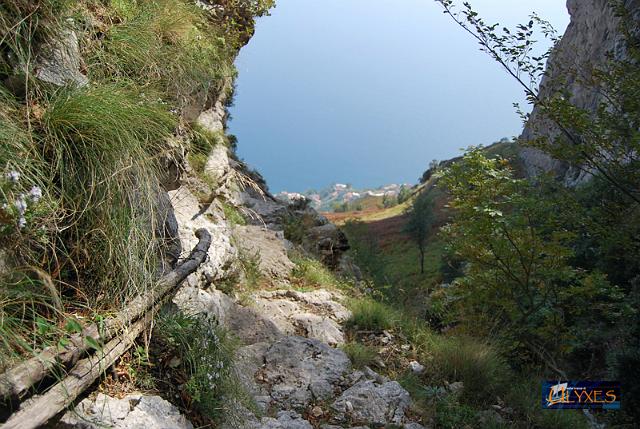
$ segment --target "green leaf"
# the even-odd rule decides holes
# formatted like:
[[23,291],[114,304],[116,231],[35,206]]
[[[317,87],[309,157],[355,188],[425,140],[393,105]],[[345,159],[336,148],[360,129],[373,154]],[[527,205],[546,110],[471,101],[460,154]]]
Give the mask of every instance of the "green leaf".
[[51,329],[51,324],[45,319],[41,317],[37,317],[36,319],[36,323],[39,335],[45,335],[49,333]]
[[65,331],[71,334],[74,333],[79,333],[82,331],[82,327],[78,321],[75,318],[71,317],[73,318],[68,318],[66,321],[65,327]]
[[90,336],[86,336],[85,339],[84,338],[86,344],[91,348],[97,351],[101,351],[102,349],[101,345],[100,345],[96,339]]

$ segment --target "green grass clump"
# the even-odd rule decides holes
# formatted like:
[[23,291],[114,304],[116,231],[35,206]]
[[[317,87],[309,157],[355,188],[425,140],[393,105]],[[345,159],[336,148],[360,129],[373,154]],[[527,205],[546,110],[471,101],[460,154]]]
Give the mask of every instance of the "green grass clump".
[[196,154],[204,155],[208,156],[214,147],[220,145],[225,144],[225,138],[222,131],[216,132],[211,131],[193,122],[190,129],[190,152]]
[[347,321],[347,325],[351,327],[357,327],[360,329],[381,331],[393,328],[397,326],[400,319],[397,313],[393,308],[386,305],[371,298],[363,298],[353,300],[349,303],[349,307],[352,312],[351,318]]
[[210,91],[219,92],[225,85],[225,80],[234,76],[233,61],[233,47],[213,24],[205,18],[204,12],[191,2],[180,0],[176,1],[162,0],[143,2],[119,0],[117,6],[122,22],[110,28],[102,42],[92,48],[93,78],[99,80],[131,80],[142,87],[153,87],[167,97],[189,117],[204,106]]
[[341,284],[340,283],[333,273],[324,265],[318,260],[307,257],[294,257],[293,261],[296,265],[292,272],[293,276],[302,287],[311,287],[316,288],[320,287],[327,288],[334,288]]
[[356,342],[350,342],[342,346],[342,350],[348,355],[351,360],[354,367],[360,369],[364,368],[364,367],[373,365],[378,354],[376,349],[372,347]]
[[[219,177],[215,177],[209,172],[205,171],[209,156],[214,147],[220,145],[226,145],[227,141],[222,131],[218,132],[212,132],[201,126],[196,123],[190,125],[188,144],[188,150],[187,159],[189,163],[198,177],[213,190],[217,189]],[[208,200],[211,196],[203,196],[203,200]]]
[[233,226],[238,225],[246,225],[247,221],[242,214],[239,209],[231,204],[222,201],[223,212],[227,221]]
[[435,336],[430,350],[432,369],[436,378],[441,382],[446,381],[450,383],[457,381],[463,381],[464,385],[463,396],[464,400],[469,403],[482,403],[495,401],[496,396],[504,394],[509,383],[513,376],[506,363],[492,347],[471,338]]
[[243,275],[243,286],[250,290],[254,290],[257,289],[264,277],[260,269],[261,257],[259,251],[253,253],[238,246],[238,261],[242,269]]
[[[91,302],[97,305],[102,298],[111,305],[143,291],[152,284],[156,276],[158,249],[155,233],[164,220],[157,211],[158,185],[158,157],[165,141],[173,132],[175,121],[161,106],[148,101],[137,93],[125,87],[114,85],[97,85],[75,90],[62,89],[52,95],[42,121],[42,131],[47,153],[55,180],[53,184],[59,197],[61,222],[67,226],[61,237],[67,259],[63,268],[65,278],[78,283]],[[103,293],[104,289],[110,291],[108,298]]]

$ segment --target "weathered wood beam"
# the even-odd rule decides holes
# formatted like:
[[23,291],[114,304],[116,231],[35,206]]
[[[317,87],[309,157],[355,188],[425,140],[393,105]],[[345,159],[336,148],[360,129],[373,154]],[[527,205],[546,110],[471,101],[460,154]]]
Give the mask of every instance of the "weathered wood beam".
[[45,394],[34,397],[23,403],[20,409],[9,418],[1,428],[6,429],[33,429],[44,425],[52,418],[71,405],[79,395],[92,385],[94,381],[134,344],[135,340],[152,320],[153,315],[149,313],[129,327],[122,336],[117,337],[106,344],[102,350],[80,361],[73,367],[62,381],[55,385]]
[[46,377],[54,368],[71,366],[83,355],[89,350],[90,346],[85,338],[90,337],[99,343],[108,341],[121,332],[151,309],[157,301],[162,300],[205,261],[211,242],[211,234],[205,229],[198,229],[195,234],[199,240],[187,259],[177,266],[174,270],[162,277],[156,286],[146,294],[137,297],[133,300],[113,318],[106,320],[102,329],[96,324],[92,324],[83,329],[81,333],[72,335],[67,346],[51,346],[46,348],[33,357],[0,375],[0,397],[6,400],[23,398],[34,385]]

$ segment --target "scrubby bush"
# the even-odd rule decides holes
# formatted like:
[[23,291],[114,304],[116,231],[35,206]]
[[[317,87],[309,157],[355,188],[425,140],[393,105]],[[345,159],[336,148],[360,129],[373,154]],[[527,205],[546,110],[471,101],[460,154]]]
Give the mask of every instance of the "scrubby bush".
[[286,213],[281,217],[285,238],[290,241],[296,244],[302,244],[308,236],[310,228],[316,225],[316,220],[314,215],[307,212],[294,211],[295,207],[289,207],[292,209]]
[[480,149],[472,148],[461,161],[446,169],[442,176],[442,183],[450,190],[455,214],[452,222],[442,229],[443,235],[457,256],[467,262],[464,277],[459,278],[449,290],[457,299],[458,317],[468,330],[476,335],[491,336],[518,363],[529,361],[545,362],[558,370],[559,360],[593,340],[593,335],[598,335],[597,325],[606,330],[617,316],[627,309],[621,289],[609,283],[605,276],[596,271],[589,273],[571,265],[576,234],[566,227],[560,206],[577,213],[580,209],[563,200],[558,200],[561,192],[547,192],[543,180],[535,185],[524,179],[516,179],[507,161],[500,158],[487,159]]

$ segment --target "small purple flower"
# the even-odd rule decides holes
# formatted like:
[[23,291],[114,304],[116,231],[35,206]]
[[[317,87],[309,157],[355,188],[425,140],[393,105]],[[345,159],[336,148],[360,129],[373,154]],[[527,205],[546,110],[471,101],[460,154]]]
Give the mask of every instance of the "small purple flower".
[[27,208],[27,203],[23,194],[19,198],[14,201],[14,205],[15,207],[18,211],[21,216],[26,212]]
[[13,170],[7,173],[6,174],[6,178],[10,181],[14,183],[17,183],[19,180],[21,175],[20,172]]
[[41,188],[37,186],[33,186],[29,192],[29,196],[34,203],[37,203],[42,197],[42,192]]
[[22,229],[26,226],[27,222],[24,216],[22,216],[19,218],[18,225],[20,229]]

